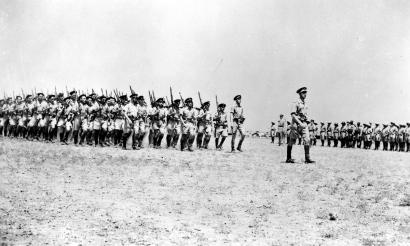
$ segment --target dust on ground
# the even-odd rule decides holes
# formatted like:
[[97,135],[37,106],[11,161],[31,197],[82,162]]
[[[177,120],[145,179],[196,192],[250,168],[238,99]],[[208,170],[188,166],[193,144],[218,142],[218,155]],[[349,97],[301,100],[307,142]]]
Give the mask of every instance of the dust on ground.
[[300,164],[284,164],[286,149],[269,143],[268,139],[246,139],[244,146],[245,152],[232,154],[226,151],[198,150],[192,153],[165,149],[121,150],[116,148],[80,147],[0,139],[0,243],[22,245],[30,244],[37,245],[54,244],[111,245],[128,244],[147,245],[213,245],[217,244],[254,245],[410,245],[410,153],[404,153],[320,147],[312,147],[311,154],[318,163],[311,165],[302,164],[303,148],[299,146],[294,147],[293,155]]

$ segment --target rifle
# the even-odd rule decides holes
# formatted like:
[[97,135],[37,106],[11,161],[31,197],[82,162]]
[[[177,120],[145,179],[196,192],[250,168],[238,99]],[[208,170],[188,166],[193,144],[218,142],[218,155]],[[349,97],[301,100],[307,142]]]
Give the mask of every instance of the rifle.
[[183,107],[185,107],[185,103],[181,93],[179,92],[180,97],[183,105]]
[[171,104],[175,103],[174,102],[173,98],[172,87],[170,87],[170,94]]
[[69,92],[67,86],[65,86],[67,96],[69,96]]
[[153,90],[152,93],[152,94],[154,102],[156,102],[156,98]]
[[25,95],[23,89],[21,87],[22,95],[25,101]]
[[56,98],[57,96],[57,92],[56,85],[54,89],[55,95]]
[[217,110],[219,105],[217,95],[215,95],[216,104]]
[[170,104],[168,100],[168,97],[166,96],[167,107],[170,107]]
[[108,93],[106,88],[105,93],[107,98],[108,97]]
[[202,102],[201,96],[199,91],[198,90],[198,95],[200,103],[200,107],[202,107],[203,103]]
[[129,86],[131,94],[135,94],[135,92],[132,88],[131,85]]

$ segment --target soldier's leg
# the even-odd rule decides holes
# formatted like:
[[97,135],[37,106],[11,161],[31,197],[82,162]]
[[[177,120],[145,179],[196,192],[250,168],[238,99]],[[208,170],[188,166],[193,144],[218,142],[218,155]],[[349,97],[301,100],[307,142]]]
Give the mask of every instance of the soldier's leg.
[[172,145],[173,148],[176,148],[180,135],[180,127],[177,126],[174,130],[173,132]]
[[293,158],[292,160],[292,148],[293,146],[296,142],[297,138],[297,134],[295,129],[291,129],[291,130],[288,136],[287,148],[287,152],[286,163],[293,163],[295,162]]
[[240,134],[240,138],[237,148],[238,151],[242,151],[242,145],[245,138],[245,133],[243,127],[243,125],[239,125],[238,130]]
[[202,148],[203,136],[204,135],[203,132],[198,132],[197,134],[196,141],[197,147],[198,149]]
[[148,135],[149,139],[149,146],[152,147],[154,143],[154,129],[153,131],[152,126],[149,131],[149,137]]
[[282,134],[283,133],[279,132],[278,137],[278,145],[281,146],[282,144]]
[[235,123],[233,123],[234,125],[232,128],[231,144],[231,151],[234,152],[235,150],[235,141],[238,128],[238,125]]

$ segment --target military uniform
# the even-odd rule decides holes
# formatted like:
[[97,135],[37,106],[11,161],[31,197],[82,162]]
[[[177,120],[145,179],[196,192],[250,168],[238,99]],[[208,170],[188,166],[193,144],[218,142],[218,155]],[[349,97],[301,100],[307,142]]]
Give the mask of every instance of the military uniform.
[[[217,112],[214,117],[215,125],[215,148],[218,150],[222,150],[223,144],[225,140],[228,135],[228,115],[224,112],[226,105],[222,103],[218,105],[218,107]],[[221,139],[220,143],[219,139]]]
[[154,122],[153,121],[154,136],[154,140],[153,144],[154,148],[160,148],[163,137],[166,133],[167,117],[168,109],[164,108],[164,104],[165,102],[163,98],[158,98],[156,102],[157,108],[154,112],[153,114],[153,118]]
[[285,141],[286,131],[286,122],[284,118],[283,120],[283,113],[282,115],[281,113],[280,118],[278,121],[278,132],[277,130],[278,144],[279,146],[282,145],[283,141]]
[[331,122],[328,122],[327,129],[326,127],[327,135],[327,143],[328,147],[331,147],[331,141],[333,138],[333,128]]
[[338,126],[338,123],[334,123],[333,134],[334,146],[332,147],[338,147],[338,143],[340,135],[340,130]]
[[231,151],[234,152],[235,150],[235,140],[237,132],[239,132],[241,138],[240,139],[237,148],[238,151],[242,151],[241,147],[243,142],[245,138],[245,131],[243,125],[245,119],[244,115],[243,108],[240,104],[241,99],[241,95],[238,95],[234,97],[235,104],[232,107],[230,112],[231,116],[232,140],[231,138]]
[[397,137],[399,146],[399,150],[400,152],[404,152],[405,150],[405,138],[406,132],[405,125],[403,125],[401,124],[399,129],[398,131],[398,135]]
[[376,124],[373,132],[374,132],[375,149],[376,150],[378,150],[380,146],[380,142],[382,141],[382,130],[380,126],[378,125],[380,124]]
[[168,111],[167,128],[167,135],[166,139],[167,143],[167,147],[171,147],[176,148],[179,138],[180,133],[181,135],[180,115],[180,111],[179,104],[180,106],[180,101],[181,100],[177,99],[173,101],[171,106]]
[[320,137],[321,143],[322,145],[320,146],[324,147],[325,142],[326,138],[326,132],[327,130],[325,125],[322,121],[321,123],[320,130]]
[[409,152],[410,150],[410,123],[407,123],[407,127],[405,131],[405,136],[406,148],[406,152]]
[[210,103],[211,102],[207,101],[203,103],[202,107],[199,111],[197,119],[198,119],[197,141],[197,147],[199,148],[203,148],[207,149],[208,147],[209,142],[211,138],[212,130],[212,116],[209,110]]
[[296,91],[299,94],[299,98],[293,105],[291,110],[292,122],[290,133],[290,141],[287,147],[287,158],[286,163],[294,163],[294,161],[291,157],[292,146],[296,141],[299,134],[302,138],[302,141],[304,146],[305,154],[305,163],[315,163],[310,158],[310,139],[307,122],[308,122],[308,107],[305,101],[307,91],[307,87],[303,87]]
[[132,148],[135,149],[137,148],[136,143],[136,136],[135,132],[138,132],[138,108],[137,99],[138,95],[136,94],[132,94],[131,97],[131,101],[126,105],[125,105],[123,109],[125,118],[123,132],[123,136],[122,140],[123,144],[123,149],[126,149],[126,145],[127,141],[130,136],[132,137]]
[[188,98],[186,99],[185,100],[185,107],[181,109],[180,117],[181,127],[182,136],[181,139],[181,151],[185,150],[186,144],[188,147],[188,151],[193,151],[192,146],[195,139],[196,126],[197,118],[197,112],[195,108],[194,109],[192,103],[192,98]]
[[396,139],[398,131],[398,129],[396,125],[392,122],[391,123],[391,124],[389,132],[389,137],[390,151],[393,151],[397,149],[397,144]]
[[270,135],[271,139],[271,143],[274,143],[275,138],[276,134],[276,127],[274,122],[271,122]]
[[382,134],[383,150],[383,151],[387,151],[388,150],[389,136],[389,130],[390,130],[388,126],[388,125],[383,124]]

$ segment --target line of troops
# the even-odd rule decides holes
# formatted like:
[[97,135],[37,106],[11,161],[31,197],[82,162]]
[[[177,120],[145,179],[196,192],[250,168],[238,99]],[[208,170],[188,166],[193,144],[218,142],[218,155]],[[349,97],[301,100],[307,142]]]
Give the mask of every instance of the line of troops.
[[[321,146],[348,148],[358,148],[379,150],[381,146],[383,151],[391,150],[391,151],[410,152],[410,123],[402,124],[398,124],[391,122],[390,124],[368,123],[369,124],[351,121],[341,122],[341,124],[328,122],[327,124],[320,122],[320,125],[312,119],[308,125],[311,145],[316,145],[318,139],[321,141]],[[276,127],[276,123],[272,121],[270,134],[271,138],[271,142],[274,143],[274,140],[277,136],[280,146],[288,138],[290,130],[290,122],[285,120],[282,113]],[[301,139],[299,136],[299,144],[301,143]],[[374,143],[374,148],[371,147]]]
[[[179,140],[181,150],[193,151],[193,147],[196,137],[196,148],[208,150],[212,132],[215,138],[215,148],[220,151],[228,134],[228,124],[232,134],[231,151],[242,151],[242,144],[245,138],[243,126],[244,118],[240,95],[235,96],[234,103],[229,115],[225,112],[226,104],[217,102],[217,113],[211,114],[209,101],[204,102],[199,108],[194,107],[192,98],[171,100],[170,104],[165,104],[164,98],[153,99],[150,94],[150,106],[146,103],[144,96],[131,92],[130,99],[126,94],[111,96],[98,95],[94,92],[88,95],[73,90],[65,95],[61,93],[46,96],[42,93],[32,95],[18,96],[0,100],[0,135],[12,138],[18,138],[48,142],[54,142],[59,141],[65,145],[71,140],[77,145],[91,145],[104,147],[112,145],[126,149],[128,140],[132,139],[132,149],[140,149],[144,147],[143,140],[147,136],[149,147],[160,148],[164,136],[166,135],[166,148],[176,148]],[[235,150],[235,139],[238,132],[240,136],[239,142]]]

